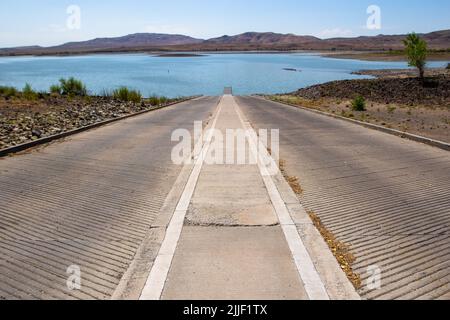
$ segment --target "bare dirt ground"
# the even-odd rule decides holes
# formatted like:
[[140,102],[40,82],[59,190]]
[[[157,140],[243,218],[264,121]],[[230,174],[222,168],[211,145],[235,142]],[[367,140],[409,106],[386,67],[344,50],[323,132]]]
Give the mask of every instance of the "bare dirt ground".
[[[379,52],[357,51],[336,51],[334,52],[322,52],[321,55],[327,57],[341,59],[354,59],[372,61],[406,61],[405,53],[401,53]],[[450,61],[450,52],[432,52],[428,54],[428,59],[432,61],[443,61],[447,60]]]
[[[383,79],[394,78],[412,78],[417,77],[418,72],[414,69],[383,69],[381,70],[361,70],[353,73],[360,75],[368,75]],[[450,74],[450,69],[442,68],[430,68],[426,70],[426,77],[435,77],[443,75],[448,77]]]
[[[270,99],[319,110],[349,118],[383,126],[409,133],[420,135],[449,143],[450,139],[450,78],[448,70],[440,69],[434,69],[427,72],[427,81],[425,85],[421,84],[420,80],[414,77],[414,70],[399,70],[365,71],[360,73],[378,76],[379,79],[339,81],[332,82],[303,89],[290,94],[269,96]],[[366,111],[361,112],[353,111],[351,105],[352,100],[359,95],[363,96],[366,100]]]

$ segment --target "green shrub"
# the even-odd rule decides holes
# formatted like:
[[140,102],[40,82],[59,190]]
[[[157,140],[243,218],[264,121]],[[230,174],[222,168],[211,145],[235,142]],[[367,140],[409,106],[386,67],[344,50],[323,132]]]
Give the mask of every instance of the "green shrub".
[[59,95],[62,94],[62,90],[61,86],[57,85],[52,85],[49,90],[51,94],[55,94]]
[[166,104],[168,102],[168,98],[167,98],[163,96],[161,96],[160,99],[160,104]]
[[134,102],[136,103],[140,103],[142,99],[142,96],[140,92],[135,90],[130,90],[128,96],[128,101]]
[[83,82],[72,77],[68,79],[60,79],[61,94],[63,95],[76,96],[85,96],[87,95],[87,91],[86,87],[83,83]]
[[159,98],[156,96],[152,96],[148,98],[149,103],[154,106],[160,105],[159,104]]
[[18,94],[18,90],[15,88],[14,87],[0,86],[0,96],[2,96],[6,98],[16,97]]
[[168,102],[169,102],[169,100],[168,98],[163,96],[159,96],[153,95],[148,98],[149,103],[153,106],[157,106],[165,104]]
[[23,89],[22,93],[24,98],[27,100],[33,100],[37,99],[38,95],[32,88],[30,84],[27,83]]
[[353,99],[351,103],[352,109],[353,111],[357,111],[361,112],[366,110],[366,102],[364,98],[360,95]]
[[142,96],[140,92],[135,90],[128,89],[127,87],[122,87],[113,91],[112,95],[114,99],[126,102],[133,102],[137,103],[141,102],[142,98]]

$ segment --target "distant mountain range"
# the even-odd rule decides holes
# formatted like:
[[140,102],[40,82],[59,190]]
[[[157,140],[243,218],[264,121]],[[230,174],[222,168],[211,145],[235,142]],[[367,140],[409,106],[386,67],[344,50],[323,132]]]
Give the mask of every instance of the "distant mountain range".
[[211,44],[215,45],[220,44],[240,44],[244,45],[251,44],[261,45],[286,44],[301,44],[321,41],[320,39],[312,36],[300,36],[292,34],[281,34],[268,32],[264,33],[251,32],[247,32],[239,35],[231,36],[227,36],[227,35],[217,38],[210,39],[203,42],[205,45]]
[[181,45],[202,43],[203,40],[181,35],[158,34],[152,33],[138,33],[121,37],[111,38],[99,38],[92,40],[81,42],[73,42],[51,48],[54,49],[68,50],[72,49],[79,50],[100,49],[104,48],[107,49],[124,48],[147,47],[162,46]]
[[[178,35],[147,33],[140,33],[114,38],[99,38],[92,40],[80,42],[71,42],[59,46],[47,47],[32,46],[0,49],[0,55],[32,55],[68,54],[114,52],[138,52],[161,51],[236,51],[259,50],[369,50],[377,51],[394,50],[402,49],[405,35],[390,35],[364,36],[352,38],[341,38],[321,39],[311,36],[302,36],[290,34],[248,32],[239,35],[214,38],[206,40],[198,39],[183,35]],[[430,49],[441,50],[446,50],[450,48],[450,29],[420,35],[427,41]]]

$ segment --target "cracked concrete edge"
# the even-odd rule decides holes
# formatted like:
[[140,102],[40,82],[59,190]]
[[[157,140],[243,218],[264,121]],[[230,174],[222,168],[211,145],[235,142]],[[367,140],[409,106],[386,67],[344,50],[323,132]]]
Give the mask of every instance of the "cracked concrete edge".
[[[185,164],[182,169],[159,212],[148,233],[139,247],[133,259],[128,268],[122,277],[110,300],[139,300],[153,266],[155,260],[164,241],[168,227],[177,207],[188,181],[194,167],[194,163],[189,164]],[[208,123],[207,128],[211,126],[211,119],[213,119],[218,111],[216,108],[212,115],[205,121]],[[217,105],[221,102],[219,98]]]
[[[311,219],[283,175],[279,169],[277,175],[271,177],[282,199],[286,206],[300,236],[324,285],[328,295],[331,300],[361,300],[361,298],[352,284],[339,265],[322,236],[313,223]],[[241,112],[247,122],[250,123],[243,112]]]
[[341,120],[362,126],[366,128],[372,129],[381,132],[393,135],[401,138],[406,139],[442,149],[450,152],[450,144],[445,142],[409,133],[393,129],[370,123],[348,118],[334,114],[293,104],[286,102],[276,101],[268,99],[264,97],[258,96],[253,96],[253,97],[267,101],[304,110],[325,116]]

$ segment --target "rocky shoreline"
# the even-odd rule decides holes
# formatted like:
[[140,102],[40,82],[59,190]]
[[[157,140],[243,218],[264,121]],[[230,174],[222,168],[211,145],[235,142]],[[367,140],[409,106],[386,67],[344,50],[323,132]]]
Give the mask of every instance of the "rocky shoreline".
[[[325,51],[321,52],[321,56],[329,58],[342,59],[360,60],[367,61],[380,61],[399,62],[403,62],[407,61],[406,57],[404,52],[397,52],[375,51],[367,51],[349,50],[347,51],[339,51],[329,52]],[[430,51],[428,55],[428,61],[450,61],[450,52],[448,51],[442,52]]]
[[26,101],[16,98],[10,99],[0,98],[0,149],[2,149],[46,137],[65,132],[100,122],[121,117],[142,111],[149,110],[181,100],[182,99],[170,99],[161,104],[157,104],[144,100],[140,103],[118,101],[108,97],[78,97],[72,98],[60,96],[53,96],[49,95],[34,101]]
[[[361,74],[369,74],[378,78],[374,79],[335,81],[305,88],[292,93],[266,96],[270,99],[317,110],[377,125],[450,143],[450,74],[448,70],[442,69],[433,69],[426,71],[427,80],[424,86],[416,77],[418,73],[411,69],[405,70],[372,70],[362,71]],[[364,97],[365,105],[365,111],[355,111],[352,107],[353,100],[358,96]]]
[[[378,79],[351,80],[337,81],[330,82],[302,89],[290,94],[309,99],[330,98],[351,99],[356,96],[360,95],[369,100],[387,104],[397,103],[410,106],[423,105],[450,108],[450,73],[446,72],[432,75],[427,78],[424,86],[419,79],[415,77],[413,71],[407,70],[412,73],[409,77],[404,70],[402,74],[405,76],[400,77],[398,71],[378,71],[370,71],[371,75],[378,75]],[[370,74],[367,71],[363,74]],[[386,76],[389,72],[391,76]],[[383,72],[385,76],[381,76]]]
[[[388,78],[416,78],[418,74],[416,69],[411,68],[409,69],[392,69],[370,70],[362,70],[351,73],[358,75],[367,75],[379,78],[387,79]],[[450,75],[450,69],[444,68],[427,68],[425,74],[426,77],[446,76],[449,77]]]

